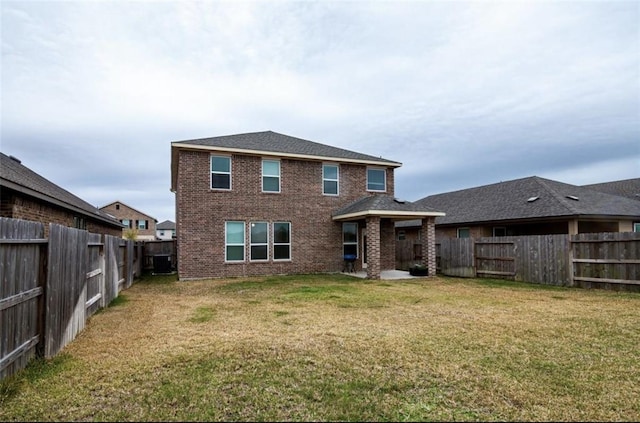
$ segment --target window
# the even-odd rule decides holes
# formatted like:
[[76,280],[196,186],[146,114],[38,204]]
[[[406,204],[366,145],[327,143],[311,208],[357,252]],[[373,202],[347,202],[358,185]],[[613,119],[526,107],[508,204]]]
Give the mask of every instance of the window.
[[506,236],[506,228],[504,227],[494,227],[493,230],[493,237],[501,237]]
[[640,222],[637,222],[633,224],[633,231],[636,232],[640,232]]
[[122,219],[121,222],[125,227],[130,228],[131,228],[131,226],[132,222],[128,219]]
[[225,261],[230,262],[240,262],[244,261],[245,255],[245,227],[244,222],[230,221],[226,222],[225,245]]
[[251,222],[250,227],[250,261],[264,261],[268,260],[268,226],[266,222]]
[[386,191],[386,173],[385,169],[367,168],[367,191],[377,191],[382,192]]
[[160,236],[163,237],[165,236],[165,232],[164,231],[160,231]]
[[457,231],[457,237],[460,238],[469,238],[470,236],[470,232],[469,228],[458,228]]
[[147,229],[147,221],[145,220],[138,220],[137,223],[137,228],[143,230]]
[[337,165],[323,165],[323,194],[328,195],[338,195],[339,179],[339,169]]
[[271,192],[280,193],[280,162],[273,160],[263,160],[262,165],[262,192]]
[[74,216],[74,227],[78,229],[86,229],[86,221],[84,218],[76,216]]
[[405,240],[406,238],[406,232],[403,230],[399,230],[398,233],[398,240]]
[[115,210],[120,210],[120,205],[118,204],[116,204],[115,208],[117,209]]
[[230,190],[231,188],[231,158],[226,156],[215,156],[211,155],[211,189]]
[[273,248],[274,260],[291,260],[291,224],[288,222],[273,222]]
[[352,255],[357,257],[358,249],[358,223],[343,223],[343,255]]

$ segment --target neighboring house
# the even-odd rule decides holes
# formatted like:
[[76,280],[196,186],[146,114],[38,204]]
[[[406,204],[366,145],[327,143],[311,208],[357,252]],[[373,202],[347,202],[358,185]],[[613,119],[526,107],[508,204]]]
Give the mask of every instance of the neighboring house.
[[102,211],[26,167],[17,158],[0,153],[0,216],[10,218],[41,222],[45,225],[45,237],[49,234],[49,223],[53,223],[86,230],[90,232],[115,236],[119,236],[122,230],[122,225],[118,221]]
[[120,236],[125,237],[132,232],[136,234],[135,240],[156,240],[156,219],[120,201],[115,201],[99,208],[121,222],[123,226]]
[[172,190],[176,195],[176,215],[178,254],[178,272],[181,280],[252,275],[341,272],[351,258],[356,269],[366,268],[368,278],[379,279],[381,270],[395,269],[394,222],[403,219],[419,219],[426,235],[424,263],[435,276],[435,247],[434,228],[435,216],[444,215],[427,207],[394,199],[394,171],[401,163],[273,132],[267,131],[209,138],[171,142],[171,160]]
[[[446,216],[436,218],[436,238],[511,236],[530,235],[591,233],[596,232],[627,232],[640,230],[640,202],[622,196],[609,194],[585,187],[577,186],[533,176],[525,178],[498,183],[425,197],[415,203],[445,211]],[[417,222],[400,222],[396,226],[397,238],[418,238]]]
[[170,240],[176,238],[176,226],[174,222],[169,220],[166,220],[156,225],[156,237],[161,240]]
[[606,193],[626,197],[635,200],[640,201],[640,178],[635,178],[631,179],[621,180],[595,184],[583,185],[583,187]]

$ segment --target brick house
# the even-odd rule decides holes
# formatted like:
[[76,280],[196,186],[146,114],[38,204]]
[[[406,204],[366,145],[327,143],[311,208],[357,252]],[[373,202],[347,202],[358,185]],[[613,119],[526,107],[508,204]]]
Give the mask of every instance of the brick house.
[[[640,179],[634,179],[582,186],[578,186],[534,176],[429,196],[415,202],[444,211],[446,216],[436,217],[436,238],[482,237],[586,233],[605,232],[625,232],[640,231]],[[396,224],[397,237],[409,240],[419,240],[420,221],[403,221]]]
[[45,236],[48,236],[49,223],[53,223],[86,230],[90,232],[115,236],[120,236],[122,229],[122,225],[112,217],[66,190],[48,180],[25,166],[16,158],[0,153],[0,216],[10,218],[41,222],[45,227]]
[[156,219],[120,201],[115,201],[99,208],[100,210],[112,216],[123,224],[123,228],[120,236],[126,237],[127,231],[133,230],[137,231],[136,240],[156,240]]
[[176,197],[176,226],[178,250],[178,273],[181,280],[252,275],[318,273],[341,272],[345,267],[346,259],[354,258],[355,269],[366,269],[368,279],[379,279],[381,270],[395,269],[394,221],[406,219],[420,220],[425,233],[425,262],[431,275],[435,275],[435,217],[443,214],[430,208],[394,199],[394,171],[401,163],[272,132],[268,131],[209,138],[171,142],[171,185]]

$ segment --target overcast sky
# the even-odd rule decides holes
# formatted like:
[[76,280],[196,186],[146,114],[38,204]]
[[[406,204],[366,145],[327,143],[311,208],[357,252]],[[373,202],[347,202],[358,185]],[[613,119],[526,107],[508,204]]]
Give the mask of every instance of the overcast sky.
[[170,145],[172,141],[269,130],[404,163],[396,172],[396,196],[412,201],[434,194],[535,175],[577,185],[640,177],[640,1],[337,1],[188,2],[184,1],[1,1],[2,66],[1,71],[1,152],[18,157],[27,167],[99,208],[117,199],[162,221],[175,219],[175,197],[170,191]]

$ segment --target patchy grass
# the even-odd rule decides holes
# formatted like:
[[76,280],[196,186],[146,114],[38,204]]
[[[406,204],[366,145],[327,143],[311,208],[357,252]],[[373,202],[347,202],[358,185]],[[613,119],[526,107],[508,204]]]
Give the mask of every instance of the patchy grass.
[[125,292],[127,301],[94,315],[78,338],[53,360],[37,360],[21,373],[0,383],[0,421],[491,421],[636,421],[640,413],[640,294],[547,287],[503,281],[444,278],[373,282],[342,275],[313,275],[178,282],[175,275],[147,276]]

